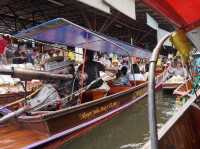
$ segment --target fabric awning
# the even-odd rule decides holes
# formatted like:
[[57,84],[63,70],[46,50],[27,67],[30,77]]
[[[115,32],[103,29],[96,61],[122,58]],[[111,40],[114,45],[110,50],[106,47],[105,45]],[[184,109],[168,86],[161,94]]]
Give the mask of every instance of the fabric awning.
[[174,24],[179,28],[183,28],[187,30],[190,30],[200,25],[200,0],[143,0],[145,3],[164,16],[168,18],[168,20],[172,22]]
[[62,18],[58,18],[53,20],[43,23],[42,24],[23,31],[15,35],[16,37],[21,38],[29,38],[45,42],[54,43],[71,46],[88,49],[101,52],[111,53],[115,53],[124,56],[135,56],[143,58],[148,58],[151,56],[151,52],[145,49],[130,45],[121,41],[98,34],[80,26]]

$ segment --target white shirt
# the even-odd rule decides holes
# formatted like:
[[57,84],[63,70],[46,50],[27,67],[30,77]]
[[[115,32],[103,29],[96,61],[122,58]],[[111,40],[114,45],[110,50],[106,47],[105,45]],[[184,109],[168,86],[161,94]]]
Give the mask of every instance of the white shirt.
[[144,76],[143,75],[139,73],[135,73],[133,77],[133,74],[129,74],[129,80],[145,80]]

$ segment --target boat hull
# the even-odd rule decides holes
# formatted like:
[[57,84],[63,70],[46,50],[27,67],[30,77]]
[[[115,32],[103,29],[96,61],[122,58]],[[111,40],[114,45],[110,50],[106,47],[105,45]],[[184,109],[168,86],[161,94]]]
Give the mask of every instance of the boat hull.
[[[26,143],[21,144],[20,148],[24,147],[25,148],[57,148],[62,145],[66,142],[87,132],[92,128],[111,118],[115,115],[133,105],[147,95],[147,82],[140,82],[138,85],[136,81],[136,86],[128,87],[124,87],[116,88],[112,86],[108,96],[89,102],[85,103],[69,108],[63,109],[56,111],[39,111],[34,115],[30,116],[26,115],[20,116],[17,120],[17,124],[20,127],[19,132],[24,131],[31,131],[28,133],[35,133],[39,134],[40,138],[38,137],[34,140],[30,138]],[[6,139],[9,139],[9,134],[6,134],[5,139],[1,141],[6,141]],[[20,142],[21,140],[17,138],[14,138],[15,142]],[[157,82],[158,83],[157,87],[159,87],[161,83]],[[2,127],[0,129],[0,137],[1,135],[1,131]],[[12,149],[14,146],[10,145]],[[0,147],[2,147],[1,142]]]
[[[43,130],[43,133],[50,135],[48,139],[29,146],[27,148],[37,147],[52,148],[53,145],[56,148],[61,145],[65,142],[68,141],[78,134],[79,134],[92,126],[96,125],[110,118],[121,111],[126,109],[147,95],[147,82],[136,87],[131,89],[109,97],[109,100],[107,97],[103,99],[89,103],[83,104],[82,106],[78,106],[70,110],[58,111],[57,114],[49,114],[44,117],[40,118],[36,116],[35,118],[29,119],[26,117],[21,117],[19,120],[22,125],[23,122],[23,126],[27,128],[34,129],[39,131]],[[57,142],[59,139],[59,143]]]

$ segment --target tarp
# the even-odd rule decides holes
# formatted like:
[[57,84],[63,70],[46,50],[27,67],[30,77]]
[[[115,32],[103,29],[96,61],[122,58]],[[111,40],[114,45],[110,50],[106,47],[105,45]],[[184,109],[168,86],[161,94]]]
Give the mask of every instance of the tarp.
[[62,18],[58,18],[53,20],[52,20],[42,24],[23,31],[15,35],[16,37],[23,38],[35,39],[36,40],[45,42],[54,43],[65,45],[82,48],[88,49],[101,52],[110,53],[114,53],[125,56],[135,56],[143,58],[148,58],[151,56],[151,52],[147,50],[134,46],[132,46],[123,42],[103,36],[89,30],[71,22]]
[[166,17],[179,28],[185,28],[186,30],[190,30],[200,25],[200,0],[143,0],[143,1],[154,9],[158,11],[158,12]]

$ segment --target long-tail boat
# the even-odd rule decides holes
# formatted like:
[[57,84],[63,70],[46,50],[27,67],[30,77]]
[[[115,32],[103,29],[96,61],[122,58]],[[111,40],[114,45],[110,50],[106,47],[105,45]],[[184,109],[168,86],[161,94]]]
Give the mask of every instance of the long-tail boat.
[[[179,88],[181,91],[182,89],[186,91],[183,95],[189,96],[189,98],[185,104],[177,111],[157,133],[156,119],[155,110],[155,96],[149,96],[149,119],[150,137],[150,141],[142,147],[145,149],[199,149],[200,147],[200,130],[199,132],[200,124],[200,112],[199,101],[200,91],[197,87],[193,89],[198,89],[192,94],[186,94],[188,89],[184,87],[184,85]],[[168,19],[172,23],[179,29],[177,32],[167,35],[161,39],[155,49],[152,55],[152,61],[157,61],[157,57],[161,47],[164,42],[167,38],[172,37],[172,41],[176,35],[176,48],[182,52],[182,57],[186,59],[183,60],[187,61],[189,50],[191,50],[190,46],[192,41],[193,48],[199,51],[200,46],[199,42],[200,32],[200,12],[199,14],[200,6],[200,2],[197,0],[184,1],[172,0],[163,0],[162,2],[159,0],[143,0],[145,3]],[[152,87],[154,86],[153,78],[154,76],[153,74],[154,70],[150,68],[155,68],[150,64],[149,86]],[[150,93],[154,91],[154,89],[149,88]],[[188,5],[190,7],[184,7]],[[181,35],[178,33],[182,32]]]
[[[130,86],[116,86],[109,83],[111,88],[108,93],[101,89],[97,89],[85,92],[82,99],[83,103],[73,106],[66,108],[62,108],[55,111],[46,111],[38,110],[27,115],[25,114],[18,117],[18,118],[2,124],[0,126],[0,133],[1,139],[0,144],[0,148],[23,148],[57,148],[62,145],[66,142],[75,137],[83,133],[89,129],[111,118],[115,115],[133,105],[147,95],[147,82],[143,81],[132,81]],[[88,100],[88,98],[93,101],[87,102],[83,102]],[[161,84],[159,83],[157,87]]]
[[[0,141],[0,148],[51,148],[57,148],[67,141],[87,131],[91,128],[109,119],[113,116],[133,105],[147,95],[147,81],[131,81],[131,85],[127,86],[114,85],[111,80],[108,82],[110,89],[107,93],[106,91],[101,89],[96,89],[87,91],[87,88],[82,94],[82,102],[73,106],[63,107],[58,107],[53,111],[38,109],[38,105],[42,106],[46,104],[44,100],[40,98],[35,101],[32,99],[28,101],[28,103],[21,107],[15,112],[9,113],[0,119],[1,126],[0,131],[1,140]],[[95,50],[107,50],[110,48],[111,52],[115,52],[118,54],[127,55],[148,56],[151,54],[136,47],[131,46],[119,41],[108,39],[70,22],[63,19],[55,19],[55,20],[48,22],[28,30],[16,35],[18,37],[24,37],[36,39],[41,41],[41,37],[44,41],[48,41],[49,38],[45,38],[49,35],[48,30],[51,35],[55,31],[55,36],[57,30],[60,34],[64,34],[67,39],[63,39],[64,44],[71,45],[78,45],[84,48],[93,50],[93,47],[98,48]],[[161,85],[163,74],[157,76],[156,89]],[[52,38],[54,42],[61,43],[60,38]],[[37,110],[33,111],[34,107],[30,107],[34,104]],[[60,100],[62,102],[69,98],[65,98]],[[67,35],[65,31],[69,31]],[[60,31],[64,28],[63,32]],[[40,34],[37,36],[38,31]],[[78,34],[78,37],[74,36]]]

